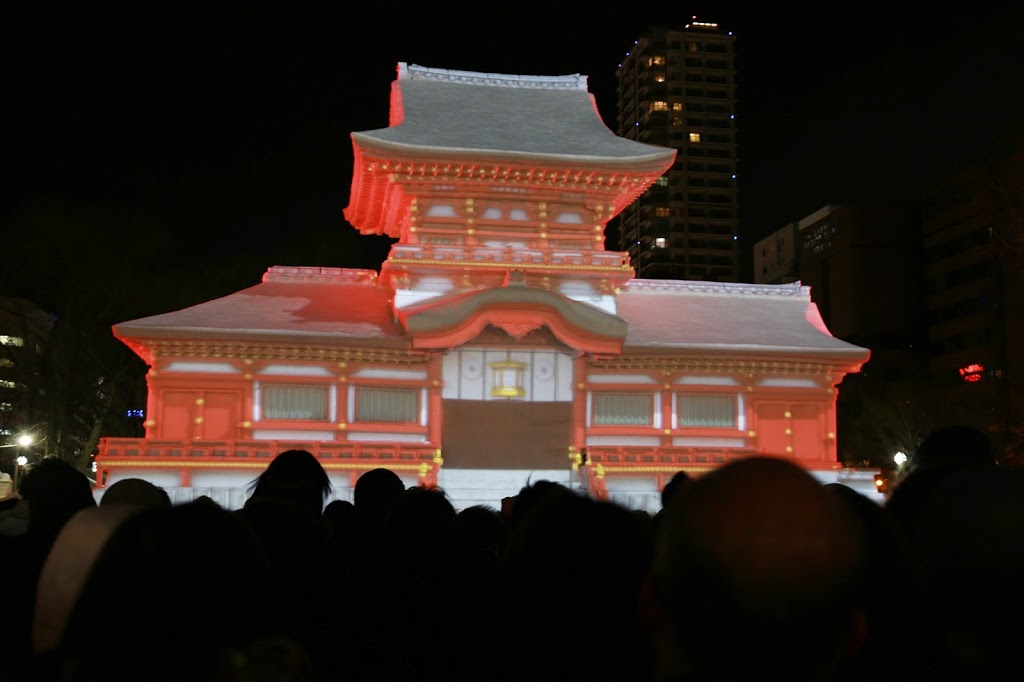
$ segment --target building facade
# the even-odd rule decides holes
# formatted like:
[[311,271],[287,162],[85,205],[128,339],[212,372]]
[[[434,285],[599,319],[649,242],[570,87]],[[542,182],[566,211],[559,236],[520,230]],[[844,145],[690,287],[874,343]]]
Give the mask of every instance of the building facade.
[[966,422],[991,433],[1001,456],[1019,464],[1024,458],[1024,399],[1019,385],[1024,366],[1024,278],[1024,204],[1020,188],[1024,173],[1024,138],[1005,139],[983,156],[948,173],[929,185],[923,199],[923,277],[929,374],[932,380],[936,411],[944,420]]
[[693,21],[679,29],[655,28],[639,38],[617,70],[617,133],[624,138],[671,147],[679,152],[671,168],[617,218],[619,246],[640,278],[738,282],[741,277],[741,253],[738,236],[736,93],[733,36],[714,23]]
[[48,404],[45,399],[42,356],[54,325],[53,317],[31,302],[23,299],[0,297],[0,470],[13,475],[17,456],[29,454],[27,449],[18,445],[20,436],[28,436],[34,442],[39,442],[46,434],[47,412]]
[[762,454],[791,458],[827,480],[842,480],[873,492],[873,472],[843,469],[836,458],[836,386],[868,360],[869,351],[831,336],[804,287],[658,280],[636,278],[627,253],[605,251],[605,227],[672,167],[677,150],[616,136],[603,124],[583,76],[524,76],[451,71],[401,63],[392,89],[390,126],[352,134],[354,169],[346,220],[364,235],[385,235],[396,240],[380,271],[337,268],[272,267],[254,287],[186,309],[114,325],[114,333],[147,363],[149,390],[145,439],[103,439],[96,461],[101,488],[129,475],[149,478],[179,498],[202,492],[231,507],[242,503],[246,486],[280,450],[307,448],[320,458],[341,496],[348,494],[362,471],[390,467],[412,484],[442,486],[458,507],[482,503],[494,506],[531,480],[553,479],[638,508],[655,508],[663,483],[680,468],[698,474],[732,459]]

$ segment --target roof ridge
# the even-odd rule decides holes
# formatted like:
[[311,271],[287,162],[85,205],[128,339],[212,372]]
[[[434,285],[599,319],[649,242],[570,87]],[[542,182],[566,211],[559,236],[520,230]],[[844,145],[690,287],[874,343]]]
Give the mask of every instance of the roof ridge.
[[537,89],[588,90],[587,76],[576,74],[556,76],[523,75],[477,72],[429,67],[403,62],[398,63],[398,80],[432,80],[475,85]]
[[715,294],[792,297],[809,298],[811,288],[798,281],[790,284],[757,284],[738,282],[716,282],[689,280],[632,279],[621,290],[648,293],[672,293],[683,291],[700,294]]
[[363,269],[313,266],[272,266],[267,270],[262,279],[263,282],[282,282],[286,283],[305,282],[340,282],[360,284],[377,284],[377,271],[369,269]]

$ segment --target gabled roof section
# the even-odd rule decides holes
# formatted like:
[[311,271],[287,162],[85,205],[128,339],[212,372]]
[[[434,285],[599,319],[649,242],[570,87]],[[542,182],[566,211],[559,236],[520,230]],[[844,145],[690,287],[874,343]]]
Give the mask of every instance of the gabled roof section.
[[827,328],[810,296],[810,288],[799,283],[788,285],[774,285],[633,279],[617,295],[617,314],[629,323],[629,332],[624,345],[623,353],[674,353],[696,351],[735,354],[766,353],[774,355],[847,363],[853,372],[869,359],[870,350],[834,337]]
[[488,326],[498,327],[517,339],[541,327],[547,327],[562,343],[584,352],[605,353],[619,353],[627,333],[627,323],[619,317],[545,289],[517,284],[439,297],[396,311],[415,348],[450,348],[472,341]]
[[309,267],[272,267],[265,274],[261,283],[229,295],[176,311],[119,323],[113,326],[114,335],[151,364],[153,344],[158,341],[176,340],[185,342],[222,341],[347,345],[370,344],[375,347],[407,349],[408,344],[403,331],[396,323],[391,313],[390,301],[394,291],[377,284],[377,273],[373,270]]

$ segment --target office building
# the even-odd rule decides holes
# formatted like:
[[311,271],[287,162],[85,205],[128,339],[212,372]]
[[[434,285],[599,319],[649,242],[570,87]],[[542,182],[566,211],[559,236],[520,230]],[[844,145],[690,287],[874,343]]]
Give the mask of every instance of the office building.
[[16,445],[20,436],[28,436],[34,441],[39,441],[45,433],[48,407],[41,374],[43,370],[42,355],[54,323],[53,318],[35,304],[25,299],[0,297],[0,470],[13,475],[17,456],[29,454],[30,449]]
[[649,279],[676,279],[738,282],[741,276],[741,252],[738,234],[737,146],[735,117],[736,99],[733,35],[713,23],[693,20],[681,28],[655,28],[639,38],[617,70],[618,135],[626,138],[675,148],[678,152],[673,167],[620,215],[617,222],[619,251],[627,252],[638,277]]
[[1019,384],[1024,367],[1024,323],[1024,213],[1021,209],[1021,179],[1024,175],[1024,143],[1011,139],[987,155],[946,175],[928,188],[923,201],[924,281],[929,372],[934,385],[935,409],[947,421],[966,422],[989,431],[1003,457],[1013,457],[1024,432],[1024,397]]

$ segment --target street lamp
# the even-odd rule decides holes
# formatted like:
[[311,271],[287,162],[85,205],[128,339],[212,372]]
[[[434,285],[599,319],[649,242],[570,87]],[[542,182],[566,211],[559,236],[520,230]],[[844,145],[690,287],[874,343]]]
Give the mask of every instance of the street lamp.
[[[27,465],[28,459],[23,453],[15,459],[15,464],[13,480],[13,487],[16,492],[18,488],[18,479],[21,468]],[[17,444],[22,448],[26,448],[32,445],[34,438],[29,434],[26,433],[21,435],[17,438]]]
[[13,487],[15,491],[17,491],[19,474],[21,468],[25,466],[28,462],[28,458],[23,455],[19,455],[15,460],[15,466],[13,480]]

